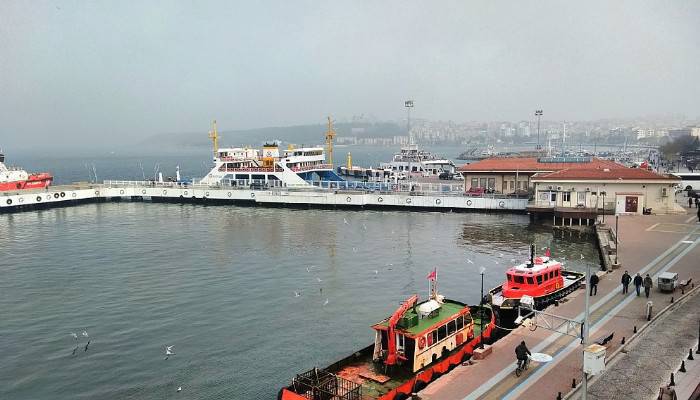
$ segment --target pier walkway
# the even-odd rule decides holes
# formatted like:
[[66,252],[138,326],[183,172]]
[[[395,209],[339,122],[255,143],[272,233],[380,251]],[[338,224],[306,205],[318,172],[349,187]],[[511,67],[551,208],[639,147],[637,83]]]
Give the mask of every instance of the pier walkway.
[[[625,269],[632,275],[638,272],[643,275],[649,273],[653,278],[663,271],[679,272],[680,279],[692,279],[697,283],[700,279],[697,261],[700,257],[700,227],[692,209],[687,215],[642,216],[620,216],[618,252],[622,268],[608,273],[601,273],[597,296],[591,297],[590,338],[594,339],[614,332],[614,338],[608,345],[608,355],[619,348],[623,337],[630,339],[635,326],[639,329],[646,324],[645,310],[647,301],[652,300],[654,314],[671,303],[671,297],[679,298],[680,292],[665,294],[654,288],[648,300],[642,295],[637,297],[632,287],[630,295],[621,294],[621,276]],[[468,366],[460,366],[450,373],[442,377],[419,393],[421,400],[455,399],[556,399],[560,392],[564,397],[572,388],[572,383],[581,384],[582,349],[580,340],[539,328],[534,331],[520,326],[509,335],[495,343],[491,355]],[[531,351],[547,353],[555,357],[551,363],[537,365],[534,361],[530,367],[519,379],[514,376],[515,362],[514,349],[521,340],[525,340]],[[577,320],[583,320],[585,290],[579,290],[571,295],[557,307],[547,308],[550,313]],[[655,388],[650,398],[658,395],[658,388]]]
[[479,196],[465,195],[462,184],[416,183],[384,184],[356,182],[340,182],[315,186],[287,187],[263,187],[259,185],[225,185],[215,186],[169,182],[125,181],[106,181],[102,184],[79,184],[51,187],[45,190],[7,192],[0,194],[0,211],[10,212],[28,209],[64,206],[82,202],[120,200],[142,200],[158,202],[185,202],[272,206],[283,207],[307,207],[361,209],[385,209],[455,211],[493,211],[524,212],[528,202],[527,198],[488,194]]

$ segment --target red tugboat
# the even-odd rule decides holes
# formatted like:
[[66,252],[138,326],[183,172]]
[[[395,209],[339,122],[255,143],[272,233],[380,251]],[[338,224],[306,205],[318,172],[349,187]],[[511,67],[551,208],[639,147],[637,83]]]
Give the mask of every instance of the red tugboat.
[[0,153],[0,191],[9,191],[31,189],[42,189],[48,187],[51,183],[53,178],[49,173],[29,174],[24,170],[5,167],[4,163],[5,159],[4,154]]
[[512,326],[513,322],[517,317],[520,300],[524,294],[533,297],[536,309],[541,310],[558,300],[563,298],[578,288],[585,279],[585,275],[579,272],[565,270],[560,263],[550,257],[550,249],[546,250],[545,257],[535,257],[535,246],[531,245],[529,262],[511,267],[506,272],[506,282],[499,286],[489,291],[489,301],[498,315],[500,324],[504,326]]
[[412,295],[388,318],[372,326],[375,331],[375,339],[373,344],[323,369],[316,368],[296,376],[291,385],[282,389],[278,396],[278,400],[365,400],[369,399],[396,400],[406,399],[413,393],[421,390],[438,377],[469,358],[480,341],[482,327],[484,341],[495,337],[495,316],[487,306],[469,306],[457,301],[446,299],[437,293],[436,271],[427,276],[431,281],[430,299],[418,303],[418,295]]

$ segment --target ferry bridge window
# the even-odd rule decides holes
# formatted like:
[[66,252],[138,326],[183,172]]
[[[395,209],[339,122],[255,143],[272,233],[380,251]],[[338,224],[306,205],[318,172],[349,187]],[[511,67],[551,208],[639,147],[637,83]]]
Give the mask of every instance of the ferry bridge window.
[[532,285],[533,283],[534,285],[534,281],[533,277],[527,277],[527,283]]
[[538,284],[542,284],[543,278],[542,280],[542,275],[537,275],[536,278]]
[[431,343],[436,343],[438,341],[438,337],[437,330],[433,330],[435,331],[430,332],[429,336],[430,335],[432,336],[432,340]]
[[514,278],[514,282],[519,284],[523,284],[524,282],[524,277],[519,275],[514,275],[513,278]]
[[443,325],[438,328],[438,341],[440,341],[446,338],[447,334],[447,329],[446,325]]
[[456,320],[456,326],[457,330],[461,330],[464,326],[464,320],[463,316],[459,316]]
[[456,331],[456,321],[454,320],[447,322],[447,334],[448,336],[454,334]]

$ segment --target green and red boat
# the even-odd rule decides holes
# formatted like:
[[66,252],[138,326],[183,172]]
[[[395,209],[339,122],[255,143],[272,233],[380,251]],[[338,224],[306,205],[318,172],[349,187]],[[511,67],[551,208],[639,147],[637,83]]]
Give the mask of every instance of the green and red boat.
[[370,399],[391,400],[401,400],[422,389],[437,378],[468,359],[483,338],[484,342],[494,339],[496,334],[495,316],[489,306],[469,306],[463,303],[445,298],[437,293],[435,275],[433,271],[429,299],[419,303],[417,295],[411,296],[389,317],[372,326],[375,333],[374,343],[323,369],[316,368],[296,376],[291,385],[282,389],[278,396],[278,400],[366,400]]

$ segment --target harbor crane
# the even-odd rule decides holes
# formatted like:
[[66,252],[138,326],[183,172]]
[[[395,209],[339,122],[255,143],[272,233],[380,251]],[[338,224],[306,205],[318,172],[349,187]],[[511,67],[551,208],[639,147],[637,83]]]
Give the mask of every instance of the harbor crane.
[[213,144],[213,149],[214,157],[218,156],[217,155],[218,149],[218,141],[219,137],[217,129],[217,124],[216,120],[213,120],[212,125],[212,129],[209,133],[209,138],[212,140]]
[[333,141],[336,135],[336,133],[333,128],[333,122],[330,116],[327,119],[327,129],[325,139],[326,137],[326,142],[328,158],[328,163],[333,167]]

